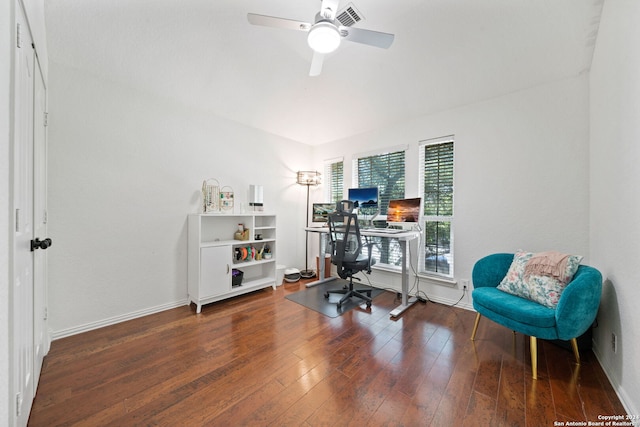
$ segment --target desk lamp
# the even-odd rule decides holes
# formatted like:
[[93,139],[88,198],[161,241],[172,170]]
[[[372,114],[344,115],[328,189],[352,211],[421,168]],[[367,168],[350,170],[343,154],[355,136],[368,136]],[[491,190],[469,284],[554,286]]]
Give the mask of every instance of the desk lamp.
[[[297,184],[301,185],[305,185],[307,187],[306,210],[306,226],[309,226],[308,222],[309,214],[309,186],[316,186],[320,184],[320,173],[316,171],[297,171]],[[310,278],[315,276],[314,270],[308,269],[308,233],[305,233],[305,269],[299,273],[302,278]]]

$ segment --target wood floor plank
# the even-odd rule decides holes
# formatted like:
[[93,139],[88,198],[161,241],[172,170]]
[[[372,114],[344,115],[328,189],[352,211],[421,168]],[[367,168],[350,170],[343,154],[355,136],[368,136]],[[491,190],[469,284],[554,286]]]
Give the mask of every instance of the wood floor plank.
[[539,380],[531,380],[528,337],[513,333],[486,319],[481,320],[476,341],[469,341],[476,313],[436,303],[416,304],[398,318],[390,318],[389,312],[399,304],[394,293],[386,292],[375,298],[370,310],[359,308],[332,319],[284,298],[288,293],[305,290],[304,281],[256,292],[204,306],[197,316],[193,304],[54,341],[45,361],[28,426],[92,426],[169,425],[192,426],[228,425],[285,426],[370,426],[525,425],[529,426],[550,425],[556,420],[592,420],[600,414],[620,414],[625,411],[592,352],[584,352],[582,365],[577,369],[571,352],[539,339]]
[[[470,341],[466,340],[464,345],[457,350],[455,355],[447,356],[450,360],[455,361],[455,365],[453,369],[448,383],[434,417],[434,424],[439,425],[461,425],[468,410],[470,401],[478,375],[478,367],[476,350]],[[439,356],[442,358],[443,354]]]
[[495,419],[497,401],[493,398],[474,391],[470,397],[468,410],[461,425],[464,426],[474,427],[479,426],[490,426],[496,424]]
[[548,379],[540,378],[537,380],[533,380],[530,375],[525,375],[525,410],[524,415],[525,425],[529,427],[536,427],[541,425],[550,424],[554,421],[560,421],[559,415],[556,412],[553,400],[553,394],[551,386]]
[[433,419],[450,378],[453,369],[445,359],[437,360],[426,375],[414,394],[409,406],[402,419],[402,423],[407,426],[416,425],[430,425]]
[[[409,405],[411,399],[403,393],[392,390],[390,390],[377,408],[369,416],[369,412],[360,411],[351,418],[350,422],[346,425],[356,427],[371,424],[387,426],[402,426],[401,420]],[[373,405],[369,403],[366,409],[373,409]],[[375,401],[374,397],[381,399],[380,395],[370,397]]]

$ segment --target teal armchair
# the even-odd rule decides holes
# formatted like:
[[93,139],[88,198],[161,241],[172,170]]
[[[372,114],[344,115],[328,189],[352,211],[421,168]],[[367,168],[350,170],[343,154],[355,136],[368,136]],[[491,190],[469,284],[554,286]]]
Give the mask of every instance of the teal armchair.
[[581,362],[576,338],[583,334],[594,322],[600,302],[602,286],[602,277],[599,271],[592,267],[581,265],[562,293],[555,310],[530,300],[504,292],[496,288],[506,274],[513,260],[513,254],[499,253],[487,256],[477,261],[472,272],[472,277],[474,289],[472,293],[473,306],[477,314],[471,338],[474,341],[481,316],[485,316],[491,320],[512,330],[530,336],[531,361],[533,378],[537,379],[537,339],[570,341],[577,364]]

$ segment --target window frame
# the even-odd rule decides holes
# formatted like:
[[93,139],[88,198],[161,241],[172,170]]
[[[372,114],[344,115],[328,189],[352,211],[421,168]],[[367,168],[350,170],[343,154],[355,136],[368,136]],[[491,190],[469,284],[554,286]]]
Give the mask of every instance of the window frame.
[[[356,154],[352,158],[352,184],[350,188],[354,188],[378,186],[380,189],[380,183],[371,181],[360,184],[360,161],[372,157],[390,155],[402,152],[402,169],[403,174],[402,181],[402,194],[394,194],[387,197],[382,196],[383,191],[379,193],[378,201],[380,209],[380,213],[375,217],[374,222],[379,221],[386,221],[387,217],[386,212],[389,197],[393,198],[406,198],[407,157],[408,145],[390,147],[380,150]],[[374,267],[394,271],[401,271],[401,251],[398,239],[390,238],[375,237],[371,239],[377,243],[373,250],[378,253],[378,261]],[[392,251],[384,255],[383,252],[385,248]],[[394,262],[384,262],[390,260]]]
[[[423,228],[420,248],[419,252],[418,275],[446,279],[453,279],[455,262],[454,255],[454,230],[455,226],[454,219],[455,179],[455,139],[454,135],[450,135],[443,137],[424,140],[419,142],[419,161],[418,186],[419,192],[423,200],[421,226]],[[451,172],[450,182],[446,182],[445,185],[450,185],[450,202],[448,203],[450,211],[442,214],[431,214],[426,208],[427,201],[425,183],[425,163],[426,147],[438,146],[443,146],[451,144],[450,165]],[[448,223],[449,229],[449,238],[448,251],[444,253],[447,261],[448,268],[448,272],[444,273],[436,271],[428,270],[426,265],[427,249],[427,235],[428,223]],[[436,243],[435,254],[436,252],[436,270],[438,267],[440,246]],[[437,187],[442,185],[438,176]]]
[[[338,158],[329,159],[324,161],[324,200],[328,202],[336,203],[344,199],[344,160],[342,156]],[[337,170],[336,169],[340,170],[340,175],[336,174]],[[339,190],[339,192],[335,193],[333,192]]]

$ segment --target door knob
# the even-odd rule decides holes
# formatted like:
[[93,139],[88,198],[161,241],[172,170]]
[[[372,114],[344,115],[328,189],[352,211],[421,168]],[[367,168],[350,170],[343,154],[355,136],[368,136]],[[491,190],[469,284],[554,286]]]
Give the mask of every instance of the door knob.
[[35,238],[37,239],[31,240],[31,251],[33,251],[37,249],[46,249],[52,245],[52,241],[50,238],[46,238],[42,240],[39,239],[39,238]]

